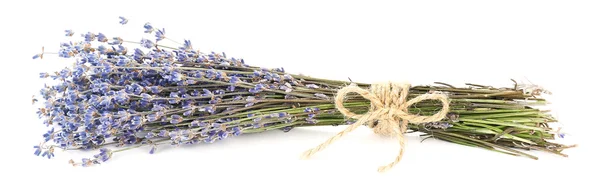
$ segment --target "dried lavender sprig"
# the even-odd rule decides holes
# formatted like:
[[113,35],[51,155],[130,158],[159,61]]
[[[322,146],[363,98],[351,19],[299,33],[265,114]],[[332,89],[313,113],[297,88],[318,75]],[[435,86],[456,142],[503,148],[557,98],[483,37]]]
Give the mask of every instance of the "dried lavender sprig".
[[[266,69],[247,65],[243,59],[226,58],[224,53],[213,53],[207,54],[192,49],[190,40],[185,40],[182,47],[176,48],[159,44],[160,40],[167,39],[164,32],[145,24],[146,33],[155,33],[157,40],[153,42],[144,38],[131,55],[123,44],[129,42],[116,36],[110,43],[104,34],[86,33],[82,42],[61,44],[60,57],[72,58],[77,61],[73,68],[66,68],[51,75],[45,72],[39,75],[43,78],[52,78],[62,83],[40,90],[46,105],[37,112],[48,126],[55,125],[62,129],[49,131],[44,136],[46,142],[52,140],[55,145],[36,145],[36,156],[43,152],[49,157],[53,156],[53,148],[58,147],[65,149],[93,149],[115,144],[119,147],[128,146],[117,150],[103,150],[96,158],[71,163],[85,166],[107,160],[115,153],[142,146],[151,146],[150,152],[154,153],[158,145],[165,144],[180,145],[184,144],[209,143],[246,133],[255,133],[278,129],[286,131],[298,126],[347,124],[348,120],[336,111],[331,99],[338,88],[348,85],[351,82],[321,79],[285,73],[283,69]],[[451,112],[447,120],[429,124],[411,126],[412,130],[422,132],[429,136],[461,144],[508,151],[505,147],[528,149],[544,149],[558,154],[567,146],[546,142],[555,136],[545,123],[556,121],[544,112],[531,109],[529,105],[543,105],[545,100],[533,97],[539,95],[540,91],[514,88],[475,87],[460,88],[445,84],[442,86],[413,86],[409,98],[425,92],[445,92],[452,99]],[[358,96],[349,96],[346,107],[356,112],[366,112],[370,103]],[[436,102],[422,102],[408,109],[413,113],[432,114],[441,107]],[[101,46],[91,46],[96,39]],[[368,84],[354,83],[367,88]],[[67,36],[73,35],[73,31],[68,31]],[[43,57],[44,52],[35,56]],[[510,151],[514,154],[529,155]]]

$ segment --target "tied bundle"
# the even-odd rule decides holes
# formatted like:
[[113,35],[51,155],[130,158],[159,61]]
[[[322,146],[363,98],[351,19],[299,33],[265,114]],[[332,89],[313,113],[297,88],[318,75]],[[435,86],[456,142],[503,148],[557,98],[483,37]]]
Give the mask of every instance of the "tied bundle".
[[[90,166],[107,161],[116,154],[134,148],[146,147],[152,155],[162,145],[189,145],[201,143],[212,143],[239,135],[277,130],[289,132],[292,128],[325,125],[349,125],[349,127],[315,148],[305,152],[304,157],[309,157],[341,137],[362,125],[369,125],[375,133],[396,136],[401,146],[395,161],[379,169],[385,171],[400,161],[404,150],[404,133],[417,132],[425,139],[434,138],[458,144],[537,159],[522,150],[537,150],[565,156],[562,151],[570,146],[552,142],[555,138],[565,136],[558,129],[554,129],[548,124],[557,121],[548,112],[534,107],[547,103],[541,96],[546,91],[537,86],[517,84],[508,88],[498,88],[475,84],[460,87],[438,82],[434,85],[418,86],[394,83],[369,84],[349,81],[330,80],[288,73],[281,68],[269,69],[249,65],[242,59],[227,57],[225,53],[207,53],[195,50],[189,40],[184,40],[182,45],[168,38],[165,31],[146,23],[143,27],[146,33],[154,35],[155,40],[143,38],[139,41],[128,41],[116,36],[110,38],[102,33],[84,33],[79,41],[62,43],[57,53],[41,51],[34,59],[53,54],[74,60],[74,66],[52,73],[40,73],[40,78],[50,78],[53,83],[40,90],[41,106],[37,113],[50,130],[43,134],[44,141],[35,147],[35,155],[52,158],[56,149],[73,150],[100,150],[92,157],[69,161],[73,166]],[[66,36],[74,36],[74,31],[66,30]],[[120,17],[122,25],[129,23],[127,19]],[[34,95],[33,102],[39,101]],[[178,46],[168,46],[169,42]]]

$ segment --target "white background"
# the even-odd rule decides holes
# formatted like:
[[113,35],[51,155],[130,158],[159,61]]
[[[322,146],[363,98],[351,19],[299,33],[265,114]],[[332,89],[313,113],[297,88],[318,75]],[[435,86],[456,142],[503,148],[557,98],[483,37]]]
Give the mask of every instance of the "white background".
[[[263,1],[115,1],[3,1],[0,6],[2,24],[0,53],[2,71],[2,116],[0,192],[167,192],[353,192],[438,192],[442,191],[491,192],[597,192],[598,158],[598,65],[600,61],[600,7],[597,1],[362,1],[299,1],[295,2]],[[420,144],[418,136],[409,136],[404,159],[392,171],[382,174],[376,172],[377,167],[392,160],[398,147],[394,139],[378,137],[364,127],[344,138],[309,160],[299,160],[301,153],[328,138],[343,127],[298,128],[289,133],[275,132],[241,136],[214,144],[177,148],[163,148],[153,155],[148,154],[148,149],[139,149],[115,155],[114,159],[98,167],[72,168],[66,161],[92,155],[58,151],[56,159],[48,160],[33,156],[33,146],[43,139],[41,135],[47,130],[36,117],[30,98],[44,84],[37,78],[39,72],[56,70],[71,64],[72,60],[62,60],[48,54],[43,60],[30,60],[44,45],[47,51],[56,51],[60,42],[69,41],[63,34],[64,29],[73,29],[78,35],[87,31],[104,33],[110,37],[119,35],[139,42],[145,21],[166,29],[167,36],[176,40],[191,39],[195,48],[207,51],[224,51],[230,56],[244,58],[249,64],[267,67],[284,67],[287,71],[325,78],[369,82],[391,80],[425,84],[442,81],[458,85],[465,82],[501,86],[512,86],[511,78],[540,85],[552,91],[551,107],[561,122],[560,126],[569,134],[563,143],[578,143],[580,147],[565,151],[571,157],[565,158],[533,151],[541,160],[535,161],[432,140]],[[118,25],[118,16],[129,17],[130,23],[125,26]]]

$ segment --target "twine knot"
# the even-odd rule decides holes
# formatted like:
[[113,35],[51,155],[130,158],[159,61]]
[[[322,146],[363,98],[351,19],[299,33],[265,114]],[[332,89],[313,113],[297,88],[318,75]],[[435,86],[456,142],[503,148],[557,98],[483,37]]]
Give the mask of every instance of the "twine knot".
[[[410,122],[415,124],[439,121],[446,117],[449,110],[449,102],[447,96],[443,94],[425,94],[417,96],[408,101],[407,100],[410,84],[406,84],[387,82],[385,83],[373,84],[369,90],[361,88],[353,84],[343,88],[338,91],[334,101],[337,109],[344,115],[349,118],[356,119],[356,122],[351,125],[346,129],[333,136],[326,141],[312,149],[308,150],[303,154],[303,158],[308,158],[322,150],[335,141],[354,130],[363,124],[367,124],[377,134],[389,136],[397,136],[400,145],[400,149],[394,161],[384,166],[379,167],[378,171],[383,172],[388,170],[398,163],[401,159],[404,152],[405,142],[403,133],[407,132],[406,131]],[[343,106],[344,98],[350,93],[356,93],[370,101],[371,105],[370,110],[364,114],[355,114]],[[442,109],[435,114],[430,116],[421,116],[408,113],[408,107],[424,100],[439,100],[442,104]]]

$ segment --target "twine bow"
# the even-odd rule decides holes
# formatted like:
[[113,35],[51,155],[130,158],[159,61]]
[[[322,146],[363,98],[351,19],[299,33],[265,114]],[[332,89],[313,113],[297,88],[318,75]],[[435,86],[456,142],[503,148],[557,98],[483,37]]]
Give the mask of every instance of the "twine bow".
[[[415,123],[415,124],[439,121],[446,117],[449,110],[449,102],[447,96],[442,94],[426,94],[420,95],[406,102],[410,88],[410,84],[404,84],[388,82],[387,83],[373,84],[369,90],[361,88],[353,84],[339,90],[335,98],[335,104],[337,109],[344,115],[350,118],[357,119],[357,121],[346,129],[333,136],[321,144],[303,153],[303,158],[307,159],[318,152],[324,149],[332,143],[347,134],[353,131],[360,126],[367,123],[369,127],[373,129],[374,133],[390,136],[396,135],[400,145],[400,149],[394,161],[384,166],[379,167],[378,171],[383,172],[388,170],[398,163],[401,159],[404,153],[405,141],[403,134],[407,129],[408,123]],[[350,93],[357,93],[372,103],[370,109],[367,113],[358,115],[345,108],[343,103],[345,96]],[[432,116],[421,116],[408,113],[408,107],[424,100],[440,100],[443,106],[442,109]]]

